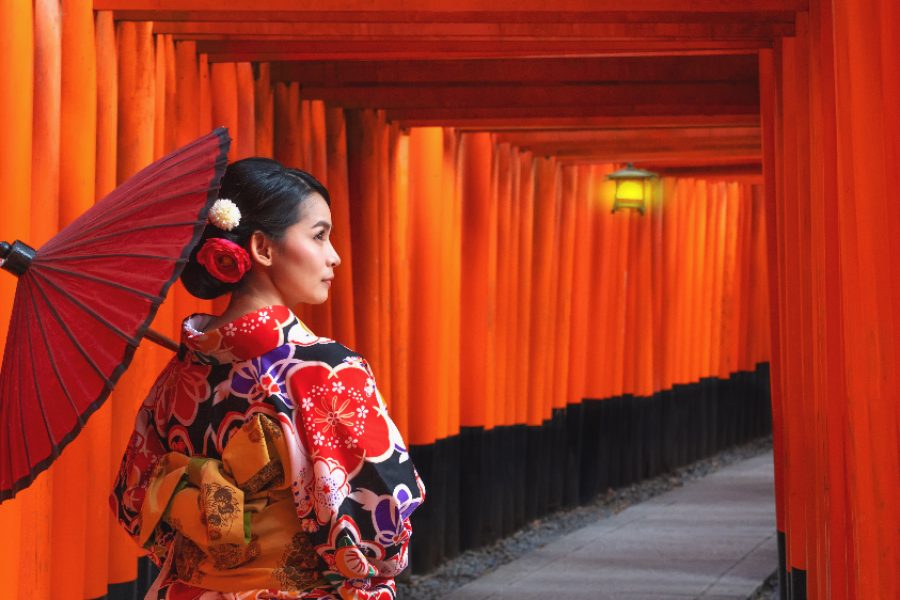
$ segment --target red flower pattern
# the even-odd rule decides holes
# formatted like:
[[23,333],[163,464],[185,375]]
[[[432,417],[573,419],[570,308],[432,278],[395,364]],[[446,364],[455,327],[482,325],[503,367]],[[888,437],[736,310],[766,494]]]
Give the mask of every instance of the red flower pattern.
[[288,386],[295,401],[299,401],[299,409],[295,413],[295,423],[298,431],[305,431],[309,442],[309,448],[313,456],[334,459],[345,468],[351,477],[358,470],[364,460],[378,462],[385,459],[392,449],[391,439],[385,407],[381,405],[375,393],[374,382],[364,367],[358,363],[344,363],[332,369],[320,363],[303,363],[288,375]]
[[179,361],[175,361],[166,369],[154,390],[157,400],[155,404],[155,414],[157,425],[162,428],[174,416],[181,424],[188,425],[192,423],[196,416],[199,404],[209,398],[211,394],[211,389],[208,379],[211,368],[207,365]]

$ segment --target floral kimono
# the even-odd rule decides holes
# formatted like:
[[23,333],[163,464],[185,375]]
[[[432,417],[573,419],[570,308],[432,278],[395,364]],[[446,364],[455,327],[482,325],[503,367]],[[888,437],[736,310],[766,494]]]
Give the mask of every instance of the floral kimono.
[[313,335],[286,306],[270,306],[244,316],[216,330],[201,333],[211,316],[196,314],[185,321],[181,348],[159,377],[140,410],[110,500],[119,521],[163,570],[147,598],[394,599],[394,577],[406,567],[411,528],[409,516],[424,500],[424,489],[399,433],[389,417],[366,361],[337,342]]

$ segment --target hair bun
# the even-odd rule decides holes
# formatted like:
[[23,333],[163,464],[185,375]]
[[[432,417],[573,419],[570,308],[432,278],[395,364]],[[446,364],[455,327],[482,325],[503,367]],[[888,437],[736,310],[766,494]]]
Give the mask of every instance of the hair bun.
[[203,299],[211,299],[219,297],[232,291],[238,286],[237,282],[224,281],[214,276],[198,259],[198,255],[210,239],[218,239],[223,240],[236,237],[234,233],[223,233],[210,223],[205,229],[200,239],[193,249],[181,274],[181,280],[188,292],[194,296]]

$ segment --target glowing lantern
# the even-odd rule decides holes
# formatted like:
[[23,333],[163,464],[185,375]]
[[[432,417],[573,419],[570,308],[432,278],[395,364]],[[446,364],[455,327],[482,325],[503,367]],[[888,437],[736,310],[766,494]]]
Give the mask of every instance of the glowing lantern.
[[646,207],[646,203],[650,196],[651,180],[655,178],[656,174],[646,170],[636,168],[629,162],[626,167],[607,175],[608,179],[615,181],[616,187],[612,212],[614,213],[621,208],[635,209],[643,215]]

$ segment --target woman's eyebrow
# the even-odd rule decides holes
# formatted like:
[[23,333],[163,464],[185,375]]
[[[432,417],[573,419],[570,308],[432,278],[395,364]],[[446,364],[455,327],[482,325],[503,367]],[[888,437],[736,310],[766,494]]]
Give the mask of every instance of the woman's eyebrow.
[[327,221],[321,220],[313,224],[311,228],[316,228],[320,226],[324,226],[326,230],[330,230],[332,228],[332,224]]

